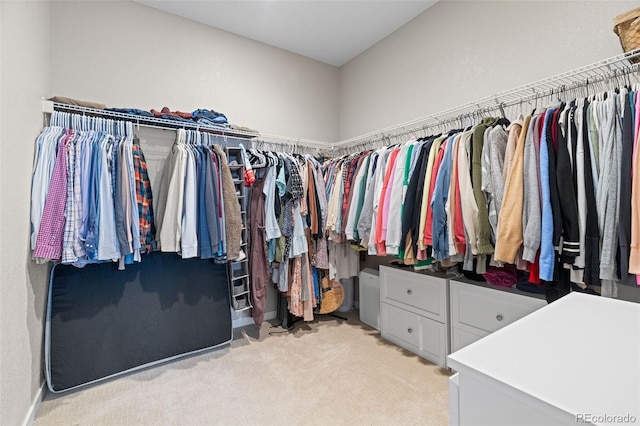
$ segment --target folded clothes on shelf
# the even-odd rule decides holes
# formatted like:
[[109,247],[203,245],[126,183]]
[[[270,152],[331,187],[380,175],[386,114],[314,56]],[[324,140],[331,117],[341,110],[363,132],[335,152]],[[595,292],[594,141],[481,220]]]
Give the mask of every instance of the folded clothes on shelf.
[[193,111],[192,115],[193,119],[199,122],[205,119],[213,123],[218,124],[228,124],[227,117],[222,113],[217,112],[213,110],[202,109],[198,109]]
[[225,129],[229,126],[228,125],[227,123],[221,123],[205,118],[201,118],[196,120],[196,123],[207,126],[219,127],[220,128]]
[[87,101],[78,100],[66,97],[58,96],[53,96],[55,97],[49,98],[49,100],[57,103],[61,103],[65,104],[85,107],[89,108],[100,109],[105,109],[106,105],[99,103]]
[[192,117],[191,113],[178,111],[171,111],[168,107],[164,107],[159,111],[152,108],[150,112],[156,117],[159,118],[175,120],[179,121],[183,121],[192,122]]
[[259,134],[259,131],[246,127],[233,124],[229,124],[231,125],[229,127],[233,130],[245,132],[250,133],[254,133]]
[[140,116],[149,117],[154,117],[154,116],[151,112],[139,109],[133,108],[106,108],[107,111],[111,111],[121,113]]

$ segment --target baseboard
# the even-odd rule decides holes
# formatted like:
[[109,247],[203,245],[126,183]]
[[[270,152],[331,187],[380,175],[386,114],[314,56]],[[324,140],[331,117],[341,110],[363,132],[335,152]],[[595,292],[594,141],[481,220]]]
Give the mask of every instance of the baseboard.
[[232,325],[233,329],[238,328],[253,324],[254,324],[253,318],[249,316],[247,317],[243,317],[236,319],[233,320]]
[[30,426],[34,424],[36,418],[41,406],[45,391],[45,383],[43,382],[40,387],[33,400],[30,407],[24,422],[23,423],[24,426]]
[[[249,316],[245,317],[238,318],[233,320],[232,325],[233,329],[238,328],[254,324],[253,318]],[[273,312],[269,312],[265,313],[264,318],[265,322],[267,320],[275,319],[277,315],[277,311],[271,311]]]

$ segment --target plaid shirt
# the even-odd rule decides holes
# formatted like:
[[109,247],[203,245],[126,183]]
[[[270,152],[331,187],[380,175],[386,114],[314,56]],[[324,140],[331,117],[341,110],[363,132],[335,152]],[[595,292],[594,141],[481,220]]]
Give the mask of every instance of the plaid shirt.
[[355,175],[359,161],[365,156],[362,154],[354,157],[349,163],[349,166],[345,170],[346,173],[344,183],[344,190],[342,202],[342,224],[340,232],[342,236],[345,234],[347,219],[348,221],[349,208],[351,200],[351,187],[355,179]]
[[74,241],[76,221],[78,215],[78,211],[76,207],[76,178],[76,160],[77,156],[76,149],[79,145],[78,142],[82,137],[81,133],[79,132],[65,142],[65,151],[67,156],[66,169],[67,173],[66,180],[66,195],[67,193],[64,215],[66,219],[63,238],[62,263],[72,263],[78,260],[74,252]]
[[155,234],[156,232],[153,213],[153,199],[150,181],[148,174],[146,161],[143,153],[139,145],[134,144],[132,148],[135,175],[136,189],[136,199],[138,208],[140,235],[140,244],[142,249],[147,253],[153,250],[155,245]]

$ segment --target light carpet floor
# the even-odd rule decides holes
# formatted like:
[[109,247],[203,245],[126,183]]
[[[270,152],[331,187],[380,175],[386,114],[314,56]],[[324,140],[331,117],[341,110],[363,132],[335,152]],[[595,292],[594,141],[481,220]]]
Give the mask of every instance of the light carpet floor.
[[175,361],[64,394],[47,394],[35,422],[35,426],[56,425],[439,425],[448,425],[448,378],[450,373],[382,339],[377,331],[359,322],[355,311],[347,314],[348,320],[344,321],[324,315],[310,323],[297,322],[292,332],[270,335],[283,329],[273,326],[275,321],[258,326],[249,326],[234,331],[235,338],[230,346]]

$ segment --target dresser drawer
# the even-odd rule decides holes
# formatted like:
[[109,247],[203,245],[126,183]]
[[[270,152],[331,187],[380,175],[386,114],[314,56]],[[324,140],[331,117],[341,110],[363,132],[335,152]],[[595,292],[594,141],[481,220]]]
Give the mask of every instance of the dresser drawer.
[[449,352],[448,349],[448,338],[447,327],[446,325],[431,319],[425,317],[421,317],[420,320],[421,325],[420,330],[421,343],[420,348],[420,356],[442,367],[446,367],[446,357]]
[[[451,297],[451,327],[469,327],[491,333],[513,322],[546,305],[546,301],[533,297],[525,296],[459,282],[451,281],[450,285]],[[484,333],[475,333],[481,335]]]
[[420,317],[416,314],[388,304],[384,303],[381,306],[382,328],[381,326],[382,337],[387,339],[390,335],[405,342],[414,347],[413,351],[417,350],[420,346]]
[[426,317],[421,316],[393,305],[381,302],[381,334],[382,338],[398,345],[438,365],[445,367],[448,346],[447,325]]
[[445,324],[447,315],[447,280],[417,273],[399,270],[392,268],[381,266],[380,269],[381,301],[397,305],[401,304],[414,309],[416,313],[439,321]]

